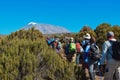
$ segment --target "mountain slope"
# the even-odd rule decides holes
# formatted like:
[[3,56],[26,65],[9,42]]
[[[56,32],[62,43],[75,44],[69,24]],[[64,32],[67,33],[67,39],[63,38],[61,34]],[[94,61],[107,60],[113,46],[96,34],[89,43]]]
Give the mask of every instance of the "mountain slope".
[[44,34],[50,34],[63,33],[70,33],[70,31],[64,28],[59,26],[55,26],[50,24],[41,24],[33,22],[29,22],[31,23],[27,23],[29,24],[27,25],[22,29],[28,29],[32,27],[36,27],[34,28],[37,29]]

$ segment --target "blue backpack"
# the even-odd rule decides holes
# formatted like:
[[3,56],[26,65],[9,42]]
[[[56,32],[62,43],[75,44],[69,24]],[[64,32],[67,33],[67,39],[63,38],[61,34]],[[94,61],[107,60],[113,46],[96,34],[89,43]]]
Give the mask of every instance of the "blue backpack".
[[54,38],[50,38],[52,39],[47,40],[47,44],[49,45],[56,40]]

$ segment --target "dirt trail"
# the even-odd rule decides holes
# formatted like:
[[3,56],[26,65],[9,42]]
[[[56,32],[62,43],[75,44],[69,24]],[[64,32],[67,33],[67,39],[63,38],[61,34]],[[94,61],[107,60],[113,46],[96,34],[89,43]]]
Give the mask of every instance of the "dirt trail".
[[104,77],[101,77],[96,75],[95,79],[96,78],[95,80],[104,80]]

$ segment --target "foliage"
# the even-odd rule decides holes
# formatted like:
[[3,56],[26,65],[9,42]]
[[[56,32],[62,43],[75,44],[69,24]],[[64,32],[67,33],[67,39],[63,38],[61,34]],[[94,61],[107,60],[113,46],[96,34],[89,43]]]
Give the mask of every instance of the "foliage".
[[92,34],[90,35],[96,37],[96,35],[94,31],[88,26],[84,26],[80,31],[77,35],[76,33],[76,38],[75,36],[76,40],[79,40],[81,42],[83,39],[83,35],[85,35],[87,33]]
[[116,25],[112,27],[111,30],[112,31],[114,32],[115,36],[116,39],[120,40],[120,26]]
[[72,63],[70,64],[65,61],[62,59],[60,57],[54,50],[48,47],[44,39],[42,34],[38,31],[33,28],[32,29],[26,30],[21,30],[16,32],[9,35],[1,41],[0,46],[0,80],[35,80],[33,79],[42,80],[75,80],[74,71],[74,66]]
[[103,44],[106,39],[107,41],[107,35],[105,35],[109,32],[107,31],[113,31],[115,35],[116,40],[117,39],[120,39],[119,36],[120,38],[120,27],[118,25],[112,26],[111,25],[107,23],[102,23],[104,24],[100,24],[95,30],[96,35],[97,33],[97,42],[100,47],[101,50],[102,45],[100,44]]
[[[46,42],[42,33],[37,30],[36,30],[33,28],[32,28],[28,30],[20,30],[13,33],[3,38],[2,39],[0,43],[0,80],[81,80],[85,79],[85,74],[82,68],[78,67],[73,65],[73,63],[68,63],[68,62],[63,60],[55,51],[55,50],[47,46]],[[106,37],[107,32],[109,31],[113,31],[115,33],[115,37],[116,39],[120,39],[120,26],[116,25],[114,26],[109,25],[111,24],[104,23],[97,26],[97,27],[94,31],[88,26],[84,26],[80,31],[79,33],[71,34],[66,34],[58,35],[58,33],[55,37],[60,39],[60,41],[64,42],[64,40],[63,40],[66,36],[71,37],[73,37],[81,42],[83,40],[83,36],[85,33],[89,33],[94,36],[97,40],[97,44],[101,47],[103,43],[107,38]]]
[[109,30],[110,32],[111,25],[106,23],[102,23],[104,24],[100,24],[100,25],[96,27],[95,32],[97,35],[97,43],[101,50],[102,46],[101,44],[103,44],[106,39],[107,41],[107,39],[106,35]]
[[106,39],[107,41],[106,33],[107,35],[108,31],[113,31],[115,35],[115,38],[118,40],[120,40],[120,26],[116,25],[115,26],[111,26],[111,25],[107,23],[103,23],[99,25],[98,25],[94,31],[88,26],[84,26],[80,31],[77,35],[76,33],[75,39],[79,40],[81,43],[83,39],[83,35],[86,33],[89,33],[96,38],[96,42],[100,48],[101,49],[102,48],[102,44],[103,44]]
[[7,39],[10,40],[17,39],[17,38],[21,40],[22,39],[28,39],[33,41],[34,40],[40,39],[44,37],[43,36],[41,32],[38,31],[40,30],[35,30],[35,28],[33,27],[28,30],[29,31],[24,30],[20,30],[11,34],[12,35],[7,36]]

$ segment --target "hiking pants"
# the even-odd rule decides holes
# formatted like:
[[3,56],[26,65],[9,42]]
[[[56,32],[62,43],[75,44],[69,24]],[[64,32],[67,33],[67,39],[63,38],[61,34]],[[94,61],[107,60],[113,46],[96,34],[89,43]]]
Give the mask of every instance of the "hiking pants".
[[95,66],[94,65],[98,62],[96,61],[95,61],[89,58],[88,63],[88,69],[90,77],[90,80],[95,80],[95,72],[94,68]]
[[68,57],[68,61],[71,62],[76,62],[76,55],[75,51],[71,51],[70,53],[69,51]]
[[80,62],[80,53],[77,53],[76,56],[76,64],[79,64]]
[[116,61],[112,59],[110,59],[107,64],[106,69],[105,76],[104,80],[114,80],[113,78],[115,75],[115,80],[120,80],[120,61]]

